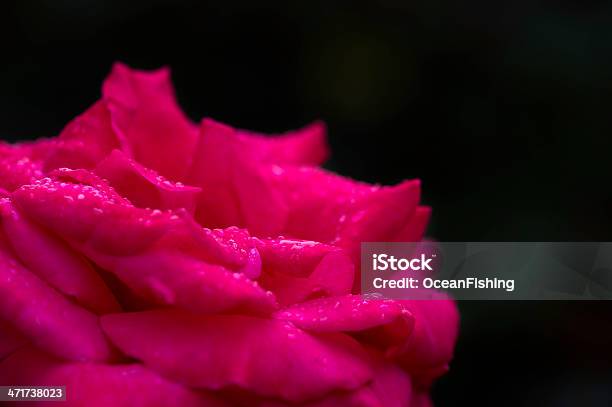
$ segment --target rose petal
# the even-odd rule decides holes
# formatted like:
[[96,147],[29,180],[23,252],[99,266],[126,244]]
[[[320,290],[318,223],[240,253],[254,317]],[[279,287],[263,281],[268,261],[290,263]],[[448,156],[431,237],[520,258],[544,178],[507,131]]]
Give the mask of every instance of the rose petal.
[[199,145],[203,152],[208,145],[209,137],[215,138],[219,135],[223,136],[214,141],[227,148],[222,149],[225,154],[229,151],[240,152],[257,161],[281,165],[319,165],[326,159],[329,153],[326,138],[326,129],[324,123],[317,121],[301,129],[274,135],[267,135],[247,130],[235,129],[228,125],[221,123],[206,117],[202,122]]
[[7,252],[7,248],[0,246],[0,317],[11,323],[21,333],[38,346],[58,356],[73,360],[94,360],[98,361],[107,360],[113,358],[113,352],[100,329],[97,316],[71,302],[23,267]]
[[12,154],[5,156],[0,156],[0,187],[9,191],[13,191],[21,185],[29,183],[42,175],[42,167],[40,163],[32,160],[28,157],[20,154]]
[[275,313],[275,318],[291,322],[298,327],[305,330],[315,332],[352,332],[363,342],[369,343],[382,349],[389,354],[396,353],[398,348],[403,348],[411,334],[414,323],[414,317],[399,302],[381,299],[371,299],[356,295],[343,296],[317,299],[295,305]]
[[285,322],[234,315],[195,316],[170,310],[159,310],[137,313],[108,315],[103,317],[102,323],[105,331],[114,343],[127,354],[144,361],[146,365],[170,377],[195,387],[217,389],[233,386],[250,390],[260,395],[278,397],[292,401],[300,401],[321,396],[333,390],[357,388],[371,378],[368,356],[359,345],[348,337],[341,334],[309,335]]
[[123,150],[141,164],[172,180],[182,180],[189,170],[192,156],[198,135],[197,127],[189,121],[177,104],[170,78],[169,70],[165,68],[149,72],[134,70],[117,62],[102,86],[103,100],[110,111],[113,128],[123,144]]
[[0,203],[0,213],[1,225],[15,254],[27,268],[60,292],[74,299],[82,305],[98,313],[107,313],[119,311],[119,306],[112,294],[102,279],[85,259],[62,242],[21,215],[8,198],[1,198]]
[[[110,200],[117,203],[131,206],[131,203],[125,198],[118,193],[109,185],[107,181],[101,178],[89,170],[81,169],[60,168],[50,171],[49,175],[55,180],[73,183],[79,183],[97,189],[106,197]],[[61,186],[65,186],[65,184],[60,184]]]
[[359,339],[385,350],[387,355],[397,360],[411,372],[417,376],[419,387],[426,387],[436,378],[446,371],[456,341],[458,322],[457,312],[453,302],[447,300],[425,301],[397,301],[363,298],[359,296],[345,296],[334,298],[323,298],[310,301],[287,308],[274,314],[275,318],[291,322],[299,328],[314,332],[331,332],[335,331],[356,332]]
[[419,206],[412,215],[403,227],[391,241],[404,242],[418,242],[422,239],[431,215],[431,208],[424,206]]
[[276,235],[284,225],[287,209],[277,192],[270,187],[270,182],[260,170],[256,163],[257,159],[254,152],[244,150],[238,140],[234,129],[206,118],[202,123],[199,140],[191,173],[188,179],[190,184],[202,187],[205,192],[201,194],[196,212],[196,218],[202,225],[213,228],[233,226],[248,227],[253,234]]
[[411,379],[409,375],[395,364],[386,362],[380,358],[374,379],[369,386],[377,398],[380,406],[389,407],[414,407],[411,402],[412,396],[412,390]]
[[[335,391],[320,399],[299,404],[300,407],[333,407],[337,406],[354,407],[414,407],[411,401],[415,399],[412,389],[411,380],[407,373],[396,365],[387,361],[382,357],[374,352],[373,356],[374,364],[374,375],[372,381],[352,391]],[[254,398],[252,394],[240,395],[231,394],[230,399],[237,405],[248,405],[258,407],[288,407],[297,405],[289,403],[274,399]]]
[[272,236],[279,236],[286,224],[289,209],[283,196],[274,186],[264,170],[255,163],[245,159],[235,161],[233,169],[233,184],[235,193],[240,205],[243,222],[254,235],[263,237]]
[[163,247],[172,247],[186,254],[213,264],[219,264],[231,270],[239,272],[252,279],[257,279],[261,273],[262,261],[255,241],[246,230],[233,227],[225,229],[212,229],[203,228],[189,216],[180,212],[176,214],[183,222],[182,227],[174,228],[172,233],[164,236],[158,246]]
[[393,187],[383,187],[356,182],[317,168],[295,167],[287,167],[273,178],[275,187],[282,191],[290,211],[285,233],[296,238],[336,243],[342,246],[351,247],[357,242],[368,241],[384,241],[392,237],[411,215],[418,204],[420,192],[419,181],[407,181]]
[[166,213],[156,216],[148,216],[151,212],[144,209],[136,208],[125,202],[118,201],[113,192],[106,190],[99,185],[93,186],[53,180],[49,178],[44,178],[32,184],[23,186],[13,193],[14,202],[31,219],[71,242],[88,242],[94,247],[102,251],[115,254],[133,253],[151,246],[169,228],[179,220],[170,219],[171,215]]
[[326,140],[326,128],[323,122],[317,121],[301,129],[277,135],[267,135],[245,130],[236,130],[236,137],[241,148],[251,151],[259,160],[278,164],[309,165],[321,165],[329,155],[329,150]]
[[361,331],[399,321],[406,330],[405,336],[409,336],[413,322],[412,315],[402,307],[400,303],[391,300],[377,299],[368,299],[358,295],[346,295],[344,296],[317,299],[298,304],[284,309],[275,313],[274,318],[293,323],[296,327],[313,332],[350,332]]
[[[91,363],[69,363],[56,360],[33,348],[26,348],[15,353],[0,364],[0,382],[6,385],[51,386],[66,385],[66,401],[59,404],[67,406],[105,407],[110,406],[140,407],[205,406],[221,406],[226,405],[203,392],[196,392],[166,379],[138,364],[110,365]],[[48,402],[51,407],[58,402]]]
[[10,324],[4,320],[0,319],[0,361],[5,358],[16,350],[23,346],[27,343],[21,334]]
[[190,180],[191,184],[200,186],[211,194],[202,194],[196,214],[197,219],[203,224],[218,227],[237,225],[246,227],[256,235],[263,236],[282,234],[294,238],[332,243],[348,248],[356,254],[358,248],[355,242],[368,241],[387,241],[393,239],[412,216],[419,202],[420,186],[418,181],[407,181],[393,187],[382,187],[356,182],[317,168],[293,166],[280,166],[259,161],[246,152],[238,148],[233,129],[206,119],[202,125],[202,134]]
[[274,292],[281,305],[290,305],[310,299],[328,296],[338,296],[350,293],[354,283],[354,265],[350,258],[341,250],[336,250],[325,255],[314,269],[310,275],[303,277],[280,271],[265,271],[259,280],[262,286]]
[[10,143],[0,139],[0,157],[5,158],[3,157],[10,156],[15,154],[19,154],[23,156],[29,156],[28,152],[30,151],[29,147],[25,146],[24,147],[24,143]]
[[414,392],[413,395],[410,406],[413,407],[433,407],[434,405],[428,392]]
[[416,383],[421,389],[429,387],[432,381],[448,370],[448,364],[452,358],[454,346],[457,338],[459,322],[459,316],[456,305],[452,300],[401,300],[402,307],[410,312],[414,317],[414,327],[412,333],[403,347],[396,352],[395,358],[418,379]]
[[208,193],[201,195],[197,214],[197,218],[203,225],[211,227],[223,227],[235,225],[248,227],[251,232],[259,236],[274,236],[281,232],[286,223],[287,209],[281,192],[272,187],[272,181],[269,177],[270,166],[261,167],[260,163],[289,164],[315,163],[328,155],[324,140],[324,129],[322,124],[318,123],[301,130],[274,137],[268,137],[253,133],[237,130],[209,119],[204,119],[201,126],[200,137],[190,177],[190,183],[200,186]]
[[[245,271],[250,275],[256,275],[258,271],[249,268],[260,267],[258,253],[254,253],[230,238],[225,242],[214,235],[201,230],[197,241],[192,243],[199,246],[201,253],[197,256],[184,249],[187,238],[195,233],[186,221],[187,215],[180,216],[171,212],[147,210],[116,202],[109,194],[93,187],[44,179],[40,183],[24,186],[14,193],[15,200],[28,216],[65,239],[102,268],[113,273],[137,294],[161,305],[176,305],[200,312],[215,312],[233,309],[242,309],[264,314],[275,309],[276,302],[272,293],[267,293],[253,281],[238,272]],[[235,266],[241,259],[240,268],[231,271],[223,265],[212,264],[205,258],[214,258],[210,253],[218,250],[216,258],[230,262],[228,253],[231,248],[238,254],[231,260]]]
[[[57,230],[59,234],[76,241],[93,240],[100,246],[112,252],[128,252],[140,250],[158,239],[168,229],[179,223],[177,217],[168,212],[153,211],[136,207],[116,193],[113,188],[89,171],[62,169],[51,173],[58,179],[42,178],[29,185],[24,185],[12,195],[15,201],[28,215],[49,229]],[[121,232],[128,238],[119,242],[115,240]],[[144,225],[144,216],[149,216],[148,222]]]
[[276,300],[273,294],[264,290],[255,282],[238,272],[233,273],[220,266],[210,264],[166,250],[154,250],[130,256],[108,256],[84,246],[83,250],[90,258],[102,267],[112,272],[137,294],[159,305],[172,305],[196,312],[209,313],[227,311],[240,311],[246,313],[267,314],[276,309]]
[[74,168],[93,169],[97,163],[114,149],[120,147],[119,141],[112,127],[110,113],[105,103],[100,100],[82,114],[70,122],[62,131],[59,137],[50,141],[45,147],[45,159],[44,167],[45,171],[65,167]]
[[204,119],[201,125],[199,140],[195,150],[194,159],[188,180],[189,184],[202,187],[205,192],[200,195],[195,217],[202,225],[213,228],[232,226],[239,226],[244,224],[239,206],[232,184],[232,167],[235,157],[234,145],[227,141],[233,139],[234,130],[228,126],[210,120]]
[[339,249],[336,247],[317,242],[311,241],[291,239],[278,238],[276,239],[255,239],[256,246],[261,256],[263,263],[266,272],[278,272],[302,277],[306,277],[311,274],[316,267],[326,255]]
[[129,158],[119,150],[114,150],[108,157],[98,164],[95,170],[96,174],[108,181],[115,190],[135,205],[142,208],[146,207],[158,209],[174,209],[183,208],[192,214],[196,204],[195,200],[201,189],[196,187],[186,186],[179,182],[175,183],[167,180],[152,170],[147,169]]

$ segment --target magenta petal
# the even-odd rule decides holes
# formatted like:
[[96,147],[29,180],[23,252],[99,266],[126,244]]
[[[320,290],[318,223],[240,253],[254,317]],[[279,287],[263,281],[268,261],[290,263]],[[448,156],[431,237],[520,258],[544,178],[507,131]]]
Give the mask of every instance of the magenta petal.
[[284,227],[286,223],[287,209],[283,197],[272,185],[267,173],[258,163],[257,152],[245,148],[237,137],[234,129],[206,118],[201,125],[200,138],[189,180],[192,185],[200,186],[204,191],[200,196],[196,217],[201,224],[208,227],[222,227],[233,226],[248,227],[251,233],[262,236],[277,235]]
[[153,250],[140,254],[119,257],[106,255],[84,246],[83,251],[98,264],[113,273],[137,294],[159,305],[172,305],[196,312],[212,313],[233,310],[247,313],[266,314],[277,308],[274,295],[261,288],[258,283],[237,272],[233,273],[223,267],[211,264],[166,250]]
[[388,354],[392,354],[405,347],[413,330],[414,318],[398,301],[379,299],[370,299],[357,295],[346,295],[342,296],[317,299],[294,305],[276,313],[275,318],[291,322],[299,328],[314,332],[351,332],[362,341],[381,349]]
[[[220,152],[219,156],[225,156],[229,153],[238,153],[258,162],[281,165],[319,165],[326,159],[329,153],[326,141],[326,129],[323,122],[315,122],[301,129],[275,135],[266,135],[246,130],[240,130],[206,117],[202,122],[199,144],[199,149],[201,153],[215,154]],[[213,144],[224,147],[217,152],[209,149]],[[194,171],[201,169],[195,166]],[[196,161],[202,162],[201,158]]]
[[209,229],[201,227],[192,217],[182,213],[177,213],[183,222],[182,227],[175,228],[171,234],[167,234],[157,246],[162,247],[172,247],[195,258],[201,259],[207,262],[221,265],[233,271],[239,272],[252,279],[257,279],[261,273],[262,263],[260,254],[255,241],[246,230],[235,227],[224,229]]
[[187,174],[198,135],[197,127],[189,121],[176,103],[168,68],[149,72],[134,70],[117,62],[102,86],[103,99],[111,114],[113,129],[122,141],[124,151],[141,164],[156,171],[160,174],[173,180],[181,180]]
[[[378,354],[373,353],[373,365],[374,375],[371,381],[352,391],[336,391],[320,399],[300,404],[300,407],[333,407],[337,406],[352,407],[416,407],[412,403],[415,398],[410,377],[406,372],[396,365],[387,361]],[[295,406],[295,404],[285,403],[278,400],[259,400],[253,403],[253,398],[246,396],[239,405],[246,404],[258,407],[288,407]]]
[[278,399],[262,398],[258,399],[251,394],[235,396],[230,400],[235,404],[240,406],[245,405],[255,407],[334,407],[338,406],[345,407],[387,407],[380,403],[379,399],[368,384],[367,384],[353,391],[335,391],[324,396],[318,399],[296,404],[291,402],[282,401]]
[[100,329],[97,316],[71,302],[23,267],[4,248],[0,247],[0,317],[11,323],[17,330],[39,347],[63,358],[74,360],[91,360],[102,361],[112,358],[113,352]]
[[201,186],[206,193],[201,195],[196,218],[204,225],[211,227],[224,227],[232,225],[247,227],[254,234],[260,236],[275,236],[282,232],[287,221],[287,203],[282,191],[277,189],[273,184],[272,177],[277,164],[298,164],[323,158],[326,154],[323,127],[319,123],[299,131],[276,137],[267,137],[238,130],[206,118],[202,123],[199,140],[189,181],[194,185]]
[[309,407],[323,407],[344,406],[367,407],[415,407],[412,403],[413,395],[412,385],[410,376],[404,371],[396,365],[385,360],[378,355],[375,355],[374,376],[372,381],[351,393],[339,394],[324,398],[321,401],[306,405]]
[[415,392],[413,395],[411,402],[410,407],[434,407],[434,405],[428,392]]
[[303,275],[297,274],[304,265],[300,265],[292,270],[290,261],[285,269],[281,267],[275,268],[269,267],[264,257],[264,271],[260,279],[261,285],[274,292],[280,304],[285,305],[290,305],[310,299],[328,296],[338,296],[350,293],[354,283],[355,273],[354,264],[344,251],[337,249],[323,255],[318,263],[311,269],[309,274]]
[[1,223],[10,244],[17,256],[27,268],[60,292],[75,299],[82,305],[99,314],[104,313],[117,312],[120,307],[102,279],[82,256],[71,249],[65,244],[21,215],[8,199],[0,199],[0,215]]
[[[107,181],[90,171],[85,169],[78,169],[61,168],[50,171],[49,175],[54,179],[59,181],[63,181],[71,183],[79,183],[85,186],[92,187],[100,191],[100,193],[110,201],[115,203],[132,206],[130,202],[118,193],[109,185]],[[44,179],[43,181],[33,182],[37,184],[41,182],[46,183],[50,180]],[[67,185],[59,183],[62,187]],[[87,188],[87,190],[91,190],[93,188]]]
[[403,182],[393,187],[382,187],[378,190],[367,195],[357,204],[358,208],[350,218],[339,234],[337,243],[341,246],[349,248],[358,255],[360,242],[389,241],[394,238],[401,226],[405,224],[412,215],[418,204],[420,197],[420,181],[416,180]]
[[282,273],[302,277],[306,277],[311,274],[316,267],[327,254],[341,250],[334,246],[312,241],[279,238],[273,239],[257,239],[256,237],[255,241],[263,262],[263,266],[266,272]]
[[151,211],[134,207],[127,203],[119,201],[112,190],[107,190],[101,185],[94,186],[57,181],[45,178],[30,185],[25,185],[13,193],[13,198],[18,207],[31,219],[71,242],[88,242],[97,249],[110,253],[131,253],[148,247],[153,243],[174,224],[178,223],[178,217],[174,220],[170,219],[171,215],[166,213],[155,216],[150,216]]
[[10,191],[17,189],[21,185],[29,183],[42,175],[42,168],[40,163],[32,160],[28,157],[21,154],[13,154],[4,156],[0,154],[0,188]]
[[396,365],[383,360],[379,360],[374,379],[369,386],[372,391],[376,396],[380,406],[389,407],[414,407],[412,403],[412,385],[410,376],[406,372]]
[[33,348],[25,348],[12,355],[0,364],[0,382],[6,385],[53,386],[61,385],[66,386],[66,402],[49,402],[48,405],[100,407],[184,407],[221,406],[226,405],[203,392],[197,392],[166,379],[138,364],[112,365],[85,363],[64,362],[56,360]]
[[281,192],[275,189],[271,181],[266,175],[265,171],[255,163],[239,159],[234,164],[232,180],[236,196],[240,205],[242,218],[251,233],[257,236],[278,236],[283,230],[286,224],[289,209]]
[[454,346],[457,338],[459,323],[459,316],[456,305],[452,300],[434,300],[428,301],[410,300],[402,300],[401,303],[404,309],[408,310],[414,317],[414,329],[403,348],[399,349],[395,356],[402,365],[419,379],[417,383],[426,389],[432,381],[447,371],[449,362],[452,358]]
[[292,237],[339,244],[344,247],[353,248],[355,242],[368,241],[385,241],[391,239],[408,219],[418,204],[420,193],[419,181],[408,181],[392,187],[382,187],[357,182],[317,168],[288,168],[278,171],[276,176],[270,175],[276,188],[281,191],[290,210],[287,226],[285,233]]
[[315,332],[340,331],[355,332],[360,339],[383,349],[388,356],[398,360],[407,369],[416,376],[418,385],[425,388],[434,379],[445,372],[450,361],[457,335],[458,319],[456,308],[453,302],[444,300],[434,301],[397,301],[374,299],[365,299],[359,296],[346,296],[338,298],[326,298],[313,300],[287,308],[274,314],[275,318],[286,320],[303,329]]
[[323,163],[330,153],[326,141],[326,128],[323,122],[317,121],[301,129],[278,135],[264,135],[259,133],[243,130],[236,130],[236,137],[241,147],[251,152],[259,160],[276,164],[309,165],[319,165]]
[[418,206],[415,210],[401,230],[389,241],[406,242],[418,242],[422,239],[431,215],[431,208],[424,206]]
[[196,316],[169,310],[109,315],[103,317],[102,322],[105,331],[116,345],[127,354],[144,361],[147,366],[169,377],[195,387],[217,389],[234,386],[252,391],[263,396],[279,397],[291,401],[300,401],[321,396],[334,390],[351,389],[357,388],[371,378],[369,357],[357,342],[342,334],[309,335],[285,322],[234,315]]
[[[0,319],[0,361],[27,343],[21,334],[10,324],[4,320]],[[0,383],[4,383],[1,381],[0,379]]]
[[12,155],[17,154],[24,156],[28,156],[31,150],[28,146],[23,143],[10,143],[0,139],[0,157],[4,157]]
[[44,167],[46,171],[63,167],[93,169],[97,163],[114,149],[120,147],[119,141],[112,127],[110,113],[105,104],[99,101],[82,114],[70,122],[63,130],[59,137],[50,141],[45,150],[44,159],[45,163]]
[[346,332],[366,330],[375,327],[392,323],[398,319],[402,319],[406,330],[406,338],[409,334],[414,320],[408,311],[404,310],[401,304],[392,300],[374,299],[368,299],[358,295],[348,295],[344,296],[317,299],[295,305],[275,313],[274,317],[281,320],[289,321],[299,328],[314,332],[329,332],[342,331]]
[[[239,271],[244,271],[251,275],[257,275],[260,267],[258,253],[240,246],[236,241],[230,243],[231,238],[225,243],[214,234],[210,235],[200,228],[199,239],[194,240],[191,253],[185,249],[185,239],[197,235],[195,230],[190,231],[186,216],[180,216],[173,213],[137,208],[125,203],[119,203],[107,192],[87,185],[67,183],[45,179],[38,183],[22,187],[13,194],[16,201],[28,216],[70,242],[98,265],[114,274],[137,294],[162,305],[176,305],[200,312],[215,312],[233,309],[247,309],[251,312],[264,313],[274,310],[276,306],[275,298]],[[223,265],[211,264],[206,258],[207,254],[214,259],[222,258],[236,268],[231,271]],[[232,248],[237,254],[233,259],[227,259]],[[215,258],[210,254],[219,249]]]
[[204,226],[214,228],[220,228],[230,226],[244,226],[243,215],[233,185],[233,163],[237,161],[234,143],[230,141],[234,139],[234,129],[209,119],[204,119],[201,124],[199,140],[195,150],[194,159],[190,174],[187,180],[190,184],[201,187],[204,191],[199,197],[196,219]]
[[99,163],[95,170],[96,174],[108,181],[115,190],[135,205],[143,208],[147,207],[158,209],[174,209],[183,208],[192,213],[196,204],[195,200],[201,189],[196,187],[186,186],[179,182],[175,183],[165,179],[154,171],[146,168],[129,158],[119,150],[114,150],[108,157]]

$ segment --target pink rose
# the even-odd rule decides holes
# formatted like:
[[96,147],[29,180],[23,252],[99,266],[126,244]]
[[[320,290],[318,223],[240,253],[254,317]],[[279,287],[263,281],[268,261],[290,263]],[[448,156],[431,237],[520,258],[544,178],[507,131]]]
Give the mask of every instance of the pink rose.
[[286,406],[429,406],[428,390],[433,380],[445,372],[452,355],[458,327],[458,315],[453,301],[397,301],[362,298],[358,293],[359,244],[363,241],[419,241],[431,212],[419,204],[419,181],[407,181],[390,188],[360,183],[318,168],[328,155],[324,125],[318,122],[299,130],[272,137],[236,129],[206,118],[197,126],[182,113],[175,100],[168,69],[142,73],[117,63],[102,87],[102,98],[68,125],[57,138],[0,146],[0,385],[67,385],[68,406]]

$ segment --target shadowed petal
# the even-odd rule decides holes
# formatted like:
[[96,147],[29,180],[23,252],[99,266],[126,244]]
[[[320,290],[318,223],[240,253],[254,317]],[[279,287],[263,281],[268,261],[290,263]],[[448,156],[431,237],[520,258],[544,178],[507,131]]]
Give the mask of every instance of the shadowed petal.
[[12,353],[19,348],[27,344],[26,340],[23,337],[13,326],[4,320],[0,319],[0,361]]
[[107,313],[119,311],[119,306],[112,294],[102,279],[81,255],[25,217],[16,209],[8,198],[1,198],[0,203],[0,216],[1,224],[10,245],[19,259],[27,268],[54,288],[66,295],[73,298],[82,305],[97,313]]
[[107,360],[113,357],[113,351],[100,329],[97,316],[68,300],[29,271],[24,268],[8,253],[6,248],[0,246],[0,317],[12,324],[25,337],[41,348],[63,358],[74,360],[91,360],[100,361]]
[[459,324],[459,316],[456,304],[451,300],[400,300],[401,305],[414,316],[414,326],[413,331],[405,345],[392,356],[415,377],[415,384],[422,388],[427,389],[433,380],[437,378],[448,370],[448,364],[452,358],[454,347],[457,339]]
[[410,377],[407,373],[394,364],[384,360],[382,356],[372,351],[374,376],[371,381],[352,391],[335,391],[320,399],[298,404],[289,403],[273,399],[256,399],[251,395],[237,395],[230,399],[238,405],[248,405],[258,407],[331,407],[339,406],[348,407],[416,407],[413,403],[415,399]]

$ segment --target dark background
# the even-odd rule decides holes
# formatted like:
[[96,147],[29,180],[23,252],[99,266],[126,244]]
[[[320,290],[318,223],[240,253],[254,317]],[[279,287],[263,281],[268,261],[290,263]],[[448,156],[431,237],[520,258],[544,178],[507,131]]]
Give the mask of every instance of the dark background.
[[[50,0],[0,4],[0,137],[12,140],[57,135],[65,123],[98,99],[101,82],[116,59],[142,69],[170,65],[181,104],[195,121],[205,115],[244,128],[274,133],[296,127],[319,117],[327,122],[334,155],[327,167],[360,180],[387,184],[418,177],[423,181],[424,201],[435,209],[428,234],[442,241],[611,241],[612,233],[612,170],[609,157],[612,150],[612,1],[495,1],[445,2],[437,1],[270,2],[229,0],[213,2],[161,1]],[[434,398],[439,406],[612,406],[612,307],[610,303],[518,302],[461,302],[462,331],[451,373],[434,386]]]

